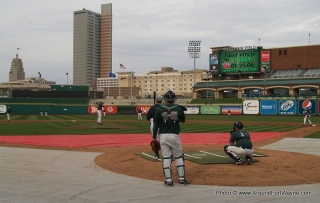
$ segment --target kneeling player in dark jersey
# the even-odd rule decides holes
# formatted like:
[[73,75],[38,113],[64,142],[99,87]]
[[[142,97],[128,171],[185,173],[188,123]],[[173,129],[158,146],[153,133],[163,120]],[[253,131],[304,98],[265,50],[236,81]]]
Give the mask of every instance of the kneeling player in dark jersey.
[[[252,143],[250,137],[249,133],[243,129],[244,125],[239,121],[237,121],[237,122],[233,124],[233,131],[230,132],[230,136],[229,145],[224,146],[224,151],[235,161],[234,163],[235,165],[239,165],[245,163],[249,164],[248,165],[252,163],[252,156],[254,152]],[[241,155],[245,155],[246,156],[246,160],[244,163],[242,160],[239,156]]]

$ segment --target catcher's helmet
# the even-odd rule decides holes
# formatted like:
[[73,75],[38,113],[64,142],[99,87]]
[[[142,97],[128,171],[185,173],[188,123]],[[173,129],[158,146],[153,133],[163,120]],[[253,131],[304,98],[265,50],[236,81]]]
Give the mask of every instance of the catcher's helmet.
[[234,123],[233,126],[234,127],[238,129],[243,129],[244,126],[242,122],[238,121]]
[[164,94],[164,99],[169,102],[177,101],[176,100],[176,96],[174,92],[170,90]]

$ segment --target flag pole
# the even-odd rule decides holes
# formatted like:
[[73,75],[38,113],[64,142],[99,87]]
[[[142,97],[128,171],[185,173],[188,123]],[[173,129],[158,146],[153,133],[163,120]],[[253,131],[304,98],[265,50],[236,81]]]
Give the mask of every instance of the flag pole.
[[310,44],[310,38],[311,36],[309,31],[309,33],[309,46]]
[[[118,80],[119,94],[119,99],[121,94],[120,93],[120,79],[121,81],[120,77],[121,67],[119,64],[119,68]],[[122,63],[119,62],[120,65]]]

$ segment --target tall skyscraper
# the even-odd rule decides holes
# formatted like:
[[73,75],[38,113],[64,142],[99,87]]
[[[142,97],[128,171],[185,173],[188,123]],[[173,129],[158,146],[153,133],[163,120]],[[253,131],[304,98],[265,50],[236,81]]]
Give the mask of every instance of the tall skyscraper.
[[103,78],[109,77],[109,73],[112,72],[112,5],[110,2],[109,4],[105,4],[101,5],[101,58],[100,63],[101,67],[100,72],[100,77]]
[[12,59],[9,75],[9,82],[11,82],[19,80],[24,80],[25,78],[25,74],[23,66],[23,64],[22,60],[18,58],[18,54],[16,54],[16,58]]
[[86,9],[74,11],[74,28],[73,51],[73,83],[76,85],[93,85],[96,78],[104,77],[108,77],[108,73],[112,71],[112,3],[101,5],[101,14],[90,11]]

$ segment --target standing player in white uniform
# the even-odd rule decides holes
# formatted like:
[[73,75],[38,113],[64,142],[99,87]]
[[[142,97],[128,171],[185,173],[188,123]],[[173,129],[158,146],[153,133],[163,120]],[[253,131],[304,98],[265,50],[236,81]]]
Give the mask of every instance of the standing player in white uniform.
[[160,143],[162,155],[163,159],[162,160],[163,169],[166,180],[164,184],[168,187],[173,187],[172,170],[171,166],[172,158],[174,156],[180,185],[186,185],[189,183],[185,178],[185,166],[184,155],[180,138],[179,134],[180,132],[180,122],[184,123],[186,119],[184,112],[187,109],[184,107],[179,105],[175,105],[176,98],[175,93],[170,90],[164,96],[164,98],[166,105],[160,105],[157,109],[153,120],[154,124],[153,131],[153,139],[156,139],[159,131]]
[[97,120],[97,124],[102,125],[104,124],[101,123],[102,113],[103,104],[100,100],[98,103],[97,112],[98,117]]
[[307,108],[306,110],[306,114],[304,118],[304,122],[303,126],[305,126],[307,121],[309,122],[310,126],[312,126],[311,117],[311,112],[310,108]]
[[10,118],[12,111],[10,107],[8,107],[7,110],[7,117],[8,123],[10,120]]

